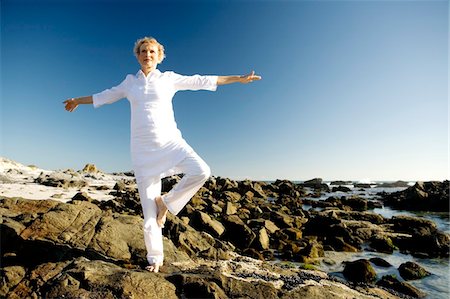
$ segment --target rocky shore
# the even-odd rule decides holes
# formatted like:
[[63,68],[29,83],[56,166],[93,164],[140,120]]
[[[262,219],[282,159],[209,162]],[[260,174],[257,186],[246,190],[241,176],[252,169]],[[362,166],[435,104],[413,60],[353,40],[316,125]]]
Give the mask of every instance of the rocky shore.
[[[435,223],[426,219],[408,216],[399,216],[387,219],[368,210],[390,201],[390,195],[384,195],[381,201],[351,196],[331,197],[323,201],[306,200],[330,189],[319,178],[299,184],[284,179],[270,183],[246,180],[239,181],[218,177],[211,177],[178,216],[169,215],[164,230],[165,263],[160,273],[151,273],[143,270],[146,263],[142,227],[142,213],[134,178],[131,173],[107,174],[100,171],[93,165],[87,165],[83,170],[45,171],[2,158],[0,177],[1,273],[0,296],[8,298],[393,298],[426,297],[425,293],[407,282],[412,279],[420,279],[432,274],[416,263],[408,262],[399,267],[400,277],[378,275],[373,266],[393,267],[383,259],[348,261],[342,272],[344,279],[317,270],[315,266],[324,261],[324,251],[356,252],[366,250],[388,253],[399,251],[422,257],[449,257],[450,240],[447,234],[438,230]],[[421,191],[433,194],[448,192],[448,180],[439,185],[424,183]],[[163,180],[163,193],[168,191],[181,177],[175,176]],[[321,208],[305,210],[304,205]],[[39,192],[48,198],[35,198]]]

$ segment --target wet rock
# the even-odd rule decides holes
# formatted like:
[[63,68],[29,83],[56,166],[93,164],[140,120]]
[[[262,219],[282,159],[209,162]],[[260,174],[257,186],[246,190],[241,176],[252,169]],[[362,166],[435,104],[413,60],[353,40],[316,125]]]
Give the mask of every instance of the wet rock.
[[403,294],[410,296],[414,298],[423,298],[427,295],[426,294],[410,284],[405,282],[401,282],[396,278],[392,276],[389,275],[383,276],[381,280],[379,280],[376,284],[379,286],[385,287],[389,289],[391,289]]
[[290,227],[291,228],[282,229],[282,232],[287,235],[289,239],[294,241],[299,240],[302,238],[302,231],[296,228]]
[[350,188],[343,186],[338,185],[340,186],[336,187],[333,187],[331,191],[332,192],[350,192],[351,190]]
[[408,216],[401,215],[397,216],[393,216],[389,223],[393,224],[393,230],[397,232],[407,233],[411,234],[420,235],[426,235],[434,233],[437,231],[437,226],[433,221],[423,218]]
[[399,272],[403,279],[408,280],[421,279],[427,276],[431,275],[431,273],[427,271],[422,267],[416,263],[412,262],[408,262],[401,264],[398,269]]
[[373,282],[376,278],[376,273],[368,260],[364,259],[360,259],[355,261],[346,263],[343,273],[346,279],[352,282],[362,282],[366,283]]
[[377,252],[388,253],[392,254],[397,247],[395,246],[390,238],[386,236],[385,236],[376,235],[371,237],[370,242],[370,247]]
[[354,188],[358,188],[369,189],[371,188],[371,185],[367,183],[355,183],[354,186]]
[[400,181],[391,182],[387,182],[379,184],[378,183],[376,187],[383,188],[396,188],[405,187],[409,187],[409,183],[404,181],[398,180]]
[[333,181],[329,184],[334,186],[337,185],[351,185],[354,183],[351,181]]
[[418,182],[414,185],[402,191],[386,194],[381,194],[385,205],[398,209],[420,211],[437,211],[448,212],[450,207],[449,196],[449,181],[448,180],[441,182],[432,181],[430,182]]
[[322,245],[315,240],[310,240],[307,246],[299,251],[298,255],[300,256],[300,261],[304,263],[313,263],[317,258],[325,256],[324,255],[324,250]]
[[375,258],[370,258],[369,261],[375,265],[381,267],[387,268],[393,266],[390,263],[383,259],[378,257],[373,257]]

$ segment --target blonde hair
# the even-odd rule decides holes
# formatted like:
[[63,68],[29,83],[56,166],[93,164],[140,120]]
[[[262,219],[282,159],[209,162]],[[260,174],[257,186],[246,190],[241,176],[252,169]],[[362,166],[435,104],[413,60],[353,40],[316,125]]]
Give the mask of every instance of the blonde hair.
[[139,39],[135,42],[134,51],[135,56],[138,57],[140,49],[141,46],[145,43],[153,44],[157,45],[158,49],[158,63],[160,63],[164,60],[165,56],[164,50],[164,46],[158,42],[155,38],[151,37],[144,37],[140,39]]

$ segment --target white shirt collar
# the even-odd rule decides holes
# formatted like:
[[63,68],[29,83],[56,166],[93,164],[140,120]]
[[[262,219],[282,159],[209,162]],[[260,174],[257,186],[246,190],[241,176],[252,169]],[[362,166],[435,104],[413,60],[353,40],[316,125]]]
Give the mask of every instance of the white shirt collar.
[[139,78],[145,78],[147,79],[153,77],[153,76],[161,74],[161,72],[157,69],[156,69],[152,71],[146,76],[145,75],[141,69],[138,69],[140,70],[136,73],[136,77]]

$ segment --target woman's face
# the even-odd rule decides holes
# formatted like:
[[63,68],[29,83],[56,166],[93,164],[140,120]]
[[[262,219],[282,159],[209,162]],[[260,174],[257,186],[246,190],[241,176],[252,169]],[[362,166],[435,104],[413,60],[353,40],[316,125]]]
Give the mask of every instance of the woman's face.
[[141,66],[141,68],[146,69],[153,69],[157,67],[159,54],[158,51],[158,47],[156,44],[148,43],[144,43],[139,47],[138,61]]

